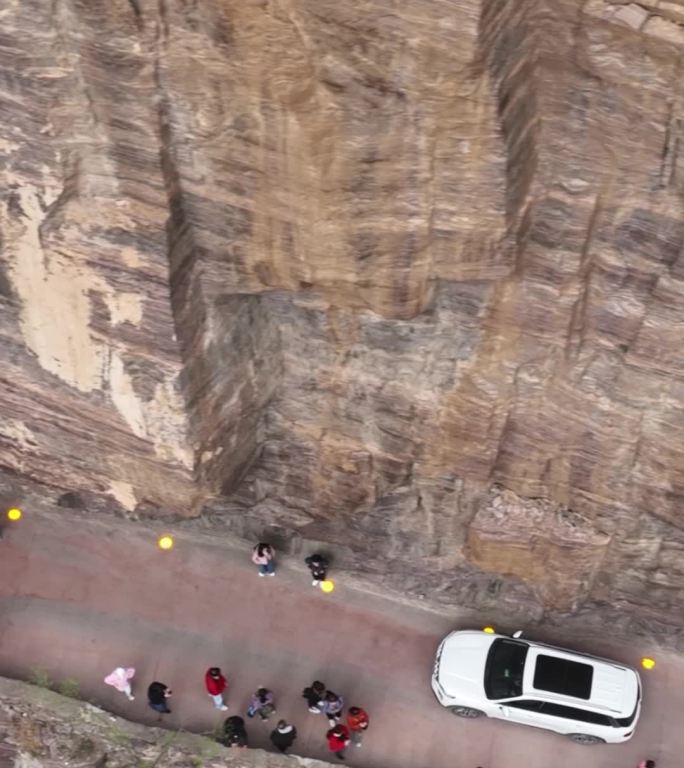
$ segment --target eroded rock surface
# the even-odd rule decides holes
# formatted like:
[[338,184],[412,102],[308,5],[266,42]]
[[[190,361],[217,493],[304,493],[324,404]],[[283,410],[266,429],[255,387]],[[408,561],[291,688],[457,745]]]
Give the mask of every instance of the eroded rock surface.
[[611,537],[595,527],[592,521],[561,505],[556,505],[545,499],[522,499],[511,491],[500,492],[494,487],[486,504],[479,509],[468,530],[467,550],[470,561],[482,570],[516,576],[538,588],[543,601],[568,610],[576,609],[578,601],[586,596],[587,590],[605,557]]
[[[678,1],[474,0],[339,3],[331,0],[103,0],[9,1],[3,15],[0,149],[3,157],[2,389],[1,465],[59,492],[98,493],[132,512],[193,515],[205,507],[242,535],[271,535],[296,550],[302,537],[331,545],[340,565],[389,574],[410,591],[436,591],[477,606],[502,589],[530,609],[578,610],[609,602],[678,623],[671,612],[683,599],[684,499],[684,2]],[[570,536],[555,516],[561,508],[576,516],[582,535]],[[493,513],[494,485],[505,495],[511,515]]]
[[0,677],[0,747],[2,751],[2,765],[14,768],[51,768],[56,765],[66,766],[73,765],[89,768],[123,768],[162,765],[172,768],[281,768],[294,765],[303,768],[325,768],[329,763],[292,755],[273,754],[257,749],[227,749],[212,739],[182,731],[170,731],[138,724],[114,716],[91,704],[62,696],[54,692]]

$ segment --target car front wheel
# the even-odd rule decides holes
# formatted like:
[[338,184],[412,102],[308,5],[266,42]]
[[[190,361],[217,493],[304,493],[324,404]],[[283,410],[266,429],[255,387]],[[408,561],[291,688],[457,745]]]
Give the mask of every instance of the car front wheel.
[[484,712],[473,708],[462,706],[454,706],[450,707],[450,711],[455,715],[461,717],[473,719],[479,717],[484,716]]
[[569,737],[572,741],[578,744],[587,745],[592,745],[605,743],[605,740],[599,737],[594,736],[586,734],[570,734]]

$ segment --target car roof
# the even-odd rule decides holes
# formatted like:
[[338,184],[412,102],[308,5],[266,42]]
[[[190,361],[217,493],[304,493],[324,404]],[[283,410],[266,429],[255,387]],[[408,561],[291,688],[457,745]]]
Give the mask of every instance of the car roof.
[[532,696],[537,699],[560,702],[592,710],[620,716],[632,712],[638,695],[638,676],[635,670],[611,661],[538,643],[527,641],[529,646],[523,679],[523,696]]

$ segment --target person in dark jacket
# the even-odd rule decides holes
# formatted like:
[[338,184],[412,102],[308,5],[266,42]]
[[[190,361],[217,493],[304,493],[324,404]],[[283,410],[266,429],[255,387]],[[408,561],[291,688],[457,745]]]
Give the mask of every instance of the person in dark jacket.
[[338,759],[345,760],[345,755],[344,751],[350,741],[349,732],[346,726],[339,724],[327,731],[328,746],[331,752],[335,754]]
[[172,695],[172,691],[164,683],[154,681],[148,688],[148,703],[151,708],[161,713],[171,713],[166,700]]
[[318,586],[321,582],[326,580],[328,564],[326,558],[319,554],[313,554],[305,559],[305,562],[310,570],[313,579],[312,584],[314,586]]
[[323,700],[325,696],[326,688],[323,682],[316,680],[309,686],[302,690],[302,695],[306,700],[309,707],[309,711],[313,713],[321,713],[323,705]]
[[223,696],[227,686],[227,682],[219,667],[210,667],[205,674],[205,686],[208,693],[212,699],[215,707],[220,710],[225,711],[228,709],[223,700]]
[[273,744],[281,753],[285,753],[293,744],[297,737],[297,731],[294,726],[289,724],[284,720],[280,720],[277,724],[276,728],[270,733],[270,739]]
[[219,740],[225,747],[234,747],[243,748],[248,745],[248,737],[243,718],[239,716],[231,716],[225,720],[223,728],[223,736]]

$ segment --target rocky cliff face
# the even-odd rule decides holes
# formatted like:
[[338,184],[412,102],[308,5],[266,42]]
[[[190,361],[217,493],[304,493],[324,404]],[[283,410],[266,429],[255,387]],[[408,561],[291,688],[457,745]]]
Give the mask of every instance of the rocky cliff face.
[[302,538],[330,544],[342,565],[390,575],[405,588],[478,605],[493,595],[539,612],[615,602],[663,619],[684,597],[684,79],[684,1],[650,0],[636,4],[604,0],[476,0],[338,3],[331,0],[55,0],[10,0],[3,15],[0,149],[3,157],[2,381],[4,410],[0,434],[0,465],[60,493],[97,494],[137,513],[195,515],[210,510],[243,535],[271,535],[296,550]]

